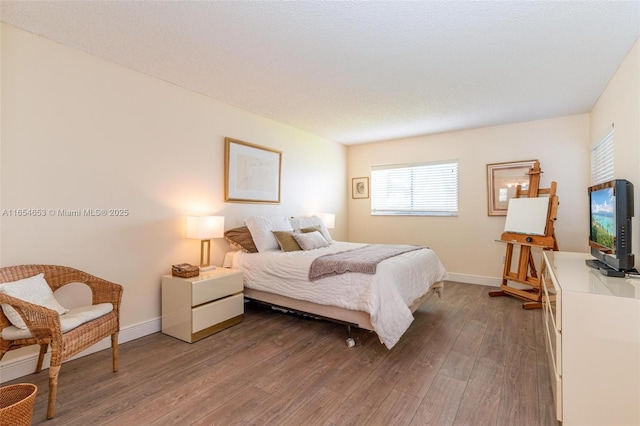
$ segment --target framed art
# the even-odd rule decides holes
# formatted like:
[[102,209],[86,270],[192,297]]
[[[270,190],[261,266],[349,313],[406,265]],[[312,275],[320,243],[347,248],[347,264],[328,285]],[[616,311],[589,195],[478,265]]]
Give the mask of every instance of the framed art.
[[369,198],[369,177],[359,177],[357,178],[352,178],[352,199],[364,199]]
[[526,161],[510,162],[487,164],[488,211],[488,216],[506,216],[509,200],[514,197],[518,185],[521,185],[523,190],[527,190],[529,183],[529,172],[537,160],[528,160]]
[[227,137],[225,141],[225,202],[263,203],[280,204],[281,175],[281,162],[282,152],[276,150],[256,145]]

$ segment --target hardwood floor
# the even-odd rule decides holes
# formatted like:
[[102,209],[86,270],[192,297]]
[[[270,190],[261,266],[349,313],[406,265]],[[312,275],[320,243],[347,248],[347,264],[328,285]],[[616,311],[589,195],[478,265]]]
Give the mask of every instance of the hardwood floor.
[[540,310],[524,311],[519,300],[510,297],[488,298],[489,287],[447,281],[442,299],[433,296],[415,314],[416,319],[401,341],[390,351],[380,344],[375,334],[359,329],[352,331],[358,346],[347,349],[345,326],[294,316],[251,304],[246,306],[245,321],[192,345],[158,333],[120,345],[120,369],[116,374],[111,371],[110,351],[106,350],[63,364],[60,374],[56,417],[46,421],[47,372],[26,376],[8,383],[31,382],[39,387],[32,424],[61,425],[166,425],[170,424],[217,425],[239,424],[308,425],[556,425],[543,338]]

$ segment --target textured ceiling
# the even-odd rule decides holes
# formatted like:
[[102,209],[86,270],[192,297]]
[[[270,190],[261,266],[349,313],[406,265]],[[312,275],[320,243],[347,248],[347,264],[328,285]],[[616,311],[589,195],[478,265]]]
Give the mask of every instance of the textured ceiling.
[[247,110],[340,143],[351,144],[548,118],[589,111],[640,34],[640,1],[590,1],[550,2],[528,1],[330,2],[158,1],[0,1],[0,19],[9,24]]

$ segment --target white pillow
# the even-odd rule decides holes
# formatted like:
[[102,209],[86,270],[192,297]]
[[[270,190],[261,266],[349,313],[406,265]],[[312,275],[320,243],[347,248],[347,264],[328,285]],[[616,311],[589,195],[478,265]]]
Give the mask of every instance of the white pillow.
[[318,227],[322,235],[327,242],[330,243],[333,241],[325,224],[323,220],[318,216],[312,216],[308,217],[293,217],[290,219],[291,225],[296,232],[299,232],[300,229],[310,227]]
[[293,234],[293,237],[301,248],[306,251],[329,246],[328,242],[322,235],[319,231],[314,231],[314,232],[298,234]]
[[[51,289],[44,278],[44,274],[41,273],[35,276],[7,283],[0,284],[0,293],[21,299],[25,301],[52,309],[61,314],[68,312],[68,310],[59,304],[55,298]],[[1,306],[4,313],[11,323],[15,326],[22,329],[28,329],[22,318],[15,309],[7,304],[2,304]]]
[[266,217],[254,216],[246,219],[245,223],[249,230],[258,252],[262,252],[274,249],[280,250],[279,244],[272,231],[294,231],[287,217]]

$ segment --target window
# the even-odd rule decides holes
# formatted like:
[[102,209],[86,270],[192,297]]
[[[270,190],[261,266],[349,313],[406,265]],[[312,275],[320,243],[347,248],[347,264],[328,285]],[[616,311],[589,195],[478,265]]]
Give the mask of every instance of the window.
[[614,128],[591,150],[591,185],[594,185],[614,179]]
[[458,160],[435,162],[416,164],[373,166],[371,173],[371,215],[412,215],[435,216],[457,216],[458,210]]

